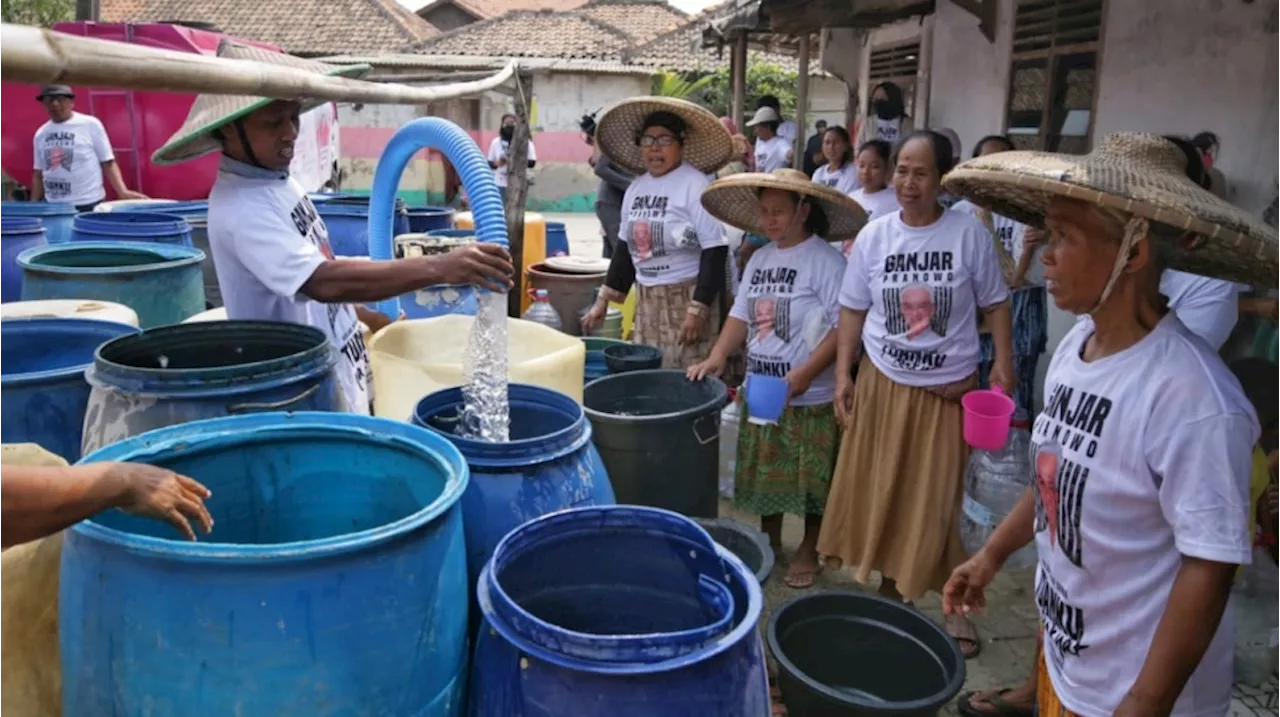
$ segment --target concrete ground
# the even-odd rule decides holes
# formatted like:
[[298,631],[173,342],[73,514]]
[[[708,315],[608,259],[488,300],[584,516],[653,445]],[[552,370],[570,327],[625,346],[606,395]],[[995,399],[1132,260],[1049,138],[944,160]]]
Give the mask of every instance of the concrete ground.
[[[983,643],[982,654],[966,663],[967,677],[964,691],[1016,686],[1027,678],[1034,658],[1038,616],[1032,597],[1034,577],[1031,569],[1003,571],[988,592],[988,609],[975,619]],[[1277,589],[1272,578],[1263,585],[1242,586],[1234,600],[1243,655],[1237,670],[1242,679],[1236,686],[1230,717],[1277,715],[1277,681],[1273,654],[1265,645],[1276,625]],[[601,256],[600,226],[594,214],[553,214],[544,214],[547,221],[565,222],[572,255]],[[780,556],[772,577],[765,585],[766,602],[769,610],[798,593],[783,584],[787,556],[793,553],[800,540],[803,528],[800,519],[788,517],[784,525],[784,555]],[[877,584],[859,585],[852,578],[849,570],[823,573],[814,589],[832,588],[874,590]],[[941,620],[941,604],[935,594],[922,600],[917,605],[921,611],[937,620]],[[722,500],[721,517],[731,517],[758,528],[756,517],[735,513],[731,503]],[[944,712],[954,715],[956,708],[952,704]]]

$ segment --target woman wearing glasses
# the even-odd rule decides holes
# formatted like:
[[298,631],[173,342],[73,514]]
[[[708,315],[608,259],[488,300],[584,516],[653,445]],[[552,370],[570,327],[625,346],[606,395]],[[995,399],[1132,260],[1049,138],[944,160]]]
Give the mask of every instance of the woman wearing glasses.
[[596,139],[601,151],[615,164],[638,175],[624,196],[619,237],[628,250],[615,252],[597,302],[583,319],[583,330],[592,330],[605,315],[608,301],[622,302],[634,282],[638,287],[633,341],[662,349],[664,369],[682,369],[708,354],[718,335],[721,321],[720,303],[725,289],[728,248],[723,225],[704,210],[699,197],[709,182],[708,175],[728,163],[734,149],[729,134],[713,114],[691,103],[668,98],[646,97],[626,100],[610,108],[598,121]]

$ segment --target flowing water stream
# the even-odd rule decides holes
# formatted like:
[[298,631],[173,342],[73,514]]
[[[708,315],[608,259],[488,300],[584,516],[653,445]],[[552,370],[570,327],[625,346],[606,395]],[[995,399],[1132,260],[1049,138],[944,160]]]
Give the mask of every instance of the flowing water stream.
[[508,394],[507,295],[479,289],[477,297],[477,313],[470,332],[468,349],[464,363],[464,402],[460,431],[465,436],[493,443],[508,441],[510,420]]

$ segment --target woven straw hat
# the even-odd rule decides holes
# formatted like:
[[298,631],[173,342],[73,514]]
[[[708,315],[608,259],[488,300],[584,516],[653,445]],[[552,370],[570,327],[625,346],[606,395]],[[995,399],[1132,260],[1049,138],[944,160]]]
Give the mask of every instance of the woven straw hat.
[[1277,280],[1277,234],[1261,220],[1220,199],[1189,180],[1185,174],[1185,157],[1176,145],[1155,134],[1122,132],[1108,135],[1087,156],[1025,151],[1000,152],[964,161],[944,178],[945,189],[993,211],[1033,226],[1042,227],[1048,199],[1055,195],[1120,210],[1170,227],[1185,234],[1172,251],[1171,268],[1203,276],[1272,287]]
[[673,113],[683,119],[688,128],[682,148],[683,159],[702,172],[707,173],[720,169],[731,159],[733,148],[730,136],[717,117],[702,107],[683,100],[660,97],[642,97],[624,100],[609,108],[597,122],[596,139],[603,153],[616,164],[636,174],[644,174],[646,170],[637,138],[646,118],[654,112],[665,111]]
[[701,200],[705,209],[719,220],[752,234],[765,235],[760,219],[759,194],[762,189],[777,189],[797,193],[820,205],[828,220],[830,228],[824,240],[835,241],[853,238],[867,222],[865,210],[852,198],[832,188],[814,182],[802,172],[792,169],[780,169],[770,173],[742,173],[716,180],[703,190]]
[[[212,136],[212,132],[272,103],[275,99],[249,96],[213,95],[199,95],[194,103],[184,123],[165,144],[152,155],[152,161],[158,165],[172,165],[188,161],[222,149],[220,143]],[[218,48],[217,57],[260,62],[260,63],[310,71],[332,76],[358,77],[369,71],[369,65],[337,66],[303,59],[282,53],[247,46],[224,40]],[[326,101],[304,98],[300,100],[304,112],[319,106]]]

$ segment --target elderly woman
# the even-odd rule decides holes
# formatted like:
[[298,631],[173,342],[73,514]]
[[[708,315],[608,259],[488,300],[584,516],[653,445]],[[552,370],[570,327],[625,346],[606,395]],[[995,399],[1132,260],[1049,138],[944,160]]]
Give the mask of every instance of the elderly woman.
[[[977,386],[979,314],[986,314],[995,334],[997,357],[991,379],[1009,391],[1014,383],[1008,294],[988,231],[973,216],[944,209],[938,202],[941,178],[951,167],[950,143],[930,131],[913,132],[900,142],[893,157],[893,182],[901,210],[868,223],[855,241],[843,281],[837,357],[835,410],[847,424],[817,548],[836,564],[857,565],[856,579],[866,581],[873,570],[881,572],[880,594],[890,598],[914,600],[930,590],[940,590],[953,568],[966,559],[957,528],[968,449],[963,440],[960,396]],[[974,626],[960,615],[947,623],[968,658],[981,649]],[[850,375],[861,343],[865,348],[855,387]]]
[[1038,556],[1037,597],[1044,629],[1038,698],[1040,715],[1225,715],[1231,698],[1234,624],[1226,608],[1233,572],[1251,558],[1249,494],[1250,455],[1259,433],[1258,418],[1236,379],[1213,350],[1169,310],[1159,288],[1165,268],[1234,281],[1273,285],[1278,271],[1275,231],[1196,185],[1183,172],[1185,159],[1178,147],[1155,135],[1121,133],[1108,136],[1085,157],[1011,151],[969,160],[948,178],[949,188],[979,205],[1049,231],[1042,258],[1048,292],[1058,308],[1081,316],[1056,349],[1045,378],[1045,405],[1032,430],[1037,481],[980,551],[955,571],[944,592],[944,611],[958,614],[984,605],[983,590],[1013,550],[1035,539]]
[[836,326],[839,314],[838,295],[846,261],[827,241],[854,237],[865,222],[865,213],[852,199],[834,189],[811,182],[803,172],[783,168],[771,174],[743,174],[715,182],[704,191],[702,201],[707,210],[729,225],[768,237],[770,244],[756,252],[748,263],[741,288],[720,337],[706,359],[688,368],[690,380],[720,374],[732,352],[746,344],[748,382],[753,374],[786,379],[790,397],[781,419],[774,425],[758,425],[749,419],[740,424],[734,482],[734,501],[741,510],[757,514],[775,552],[780,553],[783,514],[804,516],[805,535],[787,572],[786,585],[795,588],[811,587],[821,569],[815,546],[837,453],[839,430],[833,407]]
[[611,108],[599,119],[596,137],[602,152],[614,163],[638,175],[625,194],[619,237],[628,250],[615,252],[596,302],[583,318],[583,329],[589,331],[604,317],[608,302],[622,302],[634,282],[638,286],[633,340],[662,349],[664,368],[683,368],[707,355],[720,330],[719,303],[726,287],[728,251],[723,225],[704,209],[699,198],[709,182],[707,175],[723,166],[733,153],[729,134],[713,114],[687,101],[656,97],[626,99]]

